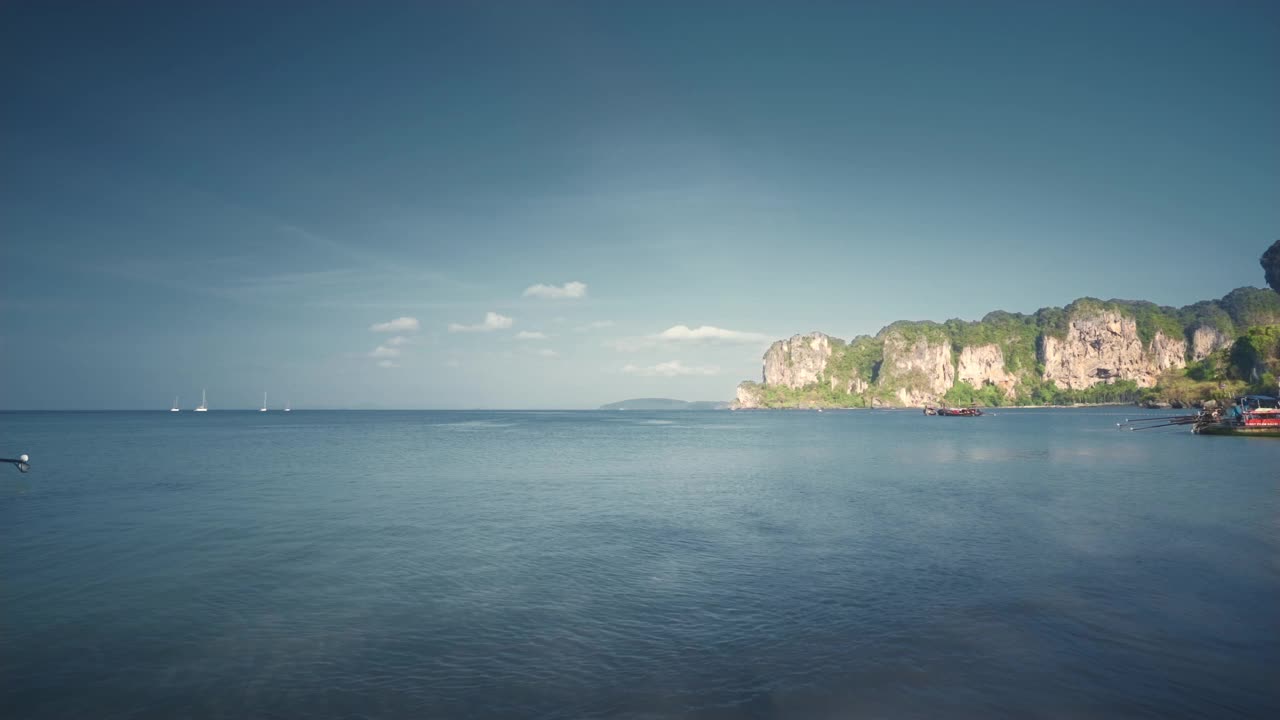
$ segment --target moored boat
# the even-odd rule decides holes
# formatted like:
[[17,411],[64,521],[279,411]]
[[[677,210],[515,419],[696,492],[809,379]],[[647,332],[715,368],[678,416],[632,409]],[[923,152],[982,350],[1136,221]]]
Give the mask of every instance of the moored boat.
[[982,411],[975,407],[939,407],[934,413],[945,418],[977,418],[978,415],[982,415]]
[[1231,435],[1265,437],[1280,437],[1280,404],[1275,397],[1259,395],[1249,395],[1236,398],[1234,403],[1224,410],[1217,409],[1200,413],[1193,427],[1193,433],[1208,435]]

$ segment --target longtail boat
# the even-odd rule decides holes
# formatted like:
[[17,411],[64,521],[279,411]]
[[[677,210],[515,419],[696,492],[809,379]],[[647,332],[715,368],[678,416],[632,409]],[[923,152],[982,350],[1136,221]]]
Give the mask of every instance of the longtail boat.
[[974,417],[983,415],[981,410],[975,406],[965,407],[944,407],[935,408],[925,408],[925,415],[969,417]]
[[1236,398],[1234,404],[1223,410],[1205,411],[1198,416],[1192,428],[1194,433],[1208,435],[1236,435],[1270,437],[1280,437],[1280,404],[1275,397],[1259,395],[1249,395]]

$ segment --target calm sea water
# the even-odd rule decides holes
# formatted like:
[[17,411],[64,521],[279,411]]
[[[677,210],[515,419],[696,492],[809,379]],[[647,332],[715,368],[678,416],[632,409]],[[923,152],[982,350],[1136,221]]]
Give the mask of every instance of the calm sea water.
[[915,412],[576,412],[12,413],[0,415],[0,450],[32,454],[33,473],[0,472],[0,713],[9,718],[508,718],[655,717],[729,718],[1280,717],[1280,441],[1117,431],[1114,424],[1139,411],[1113,409],[1004,411],[979,419],[927,418]]

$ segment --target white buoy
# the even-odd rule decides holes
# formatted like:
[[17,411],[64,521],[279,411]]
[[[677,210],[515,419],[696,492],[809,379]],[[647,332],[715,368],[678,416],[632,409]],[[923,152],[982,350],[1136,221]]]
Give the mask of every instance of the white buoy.
[[29,462],[29,457],[28,455],[24,453],[19,456],[20,463],[21,462],[25,463]]

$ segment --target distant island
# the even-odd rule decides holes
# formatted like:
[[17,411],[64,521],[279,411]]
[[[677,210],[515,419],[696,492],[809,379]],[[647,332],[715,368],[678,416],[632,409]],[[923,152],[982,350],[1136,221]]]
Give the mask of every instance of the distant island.
[[722,401],[687,401],[665,398],[639,398],[620,401],[603,405],[598,409],[605,410],[722,410],[729,408],[730,403]]
[[[1061,405],[1133,402],[1188,405],[1245,392],[1276,394],[1280,362],[1280,293],[1244,286],[1220,298],[1177,308],[1140,301],[1082,298],[1062,308],[1048,307],[1029,315],[995,310],[979,321],[898,321],[874,334],[845,341],[816,331],[777,341],[765,353],[761,380],[740,383],[732,409],[843,407],[918,407],[924,405]],[[1280,276],[1280,241],[1262,259],[1269,283]]]

